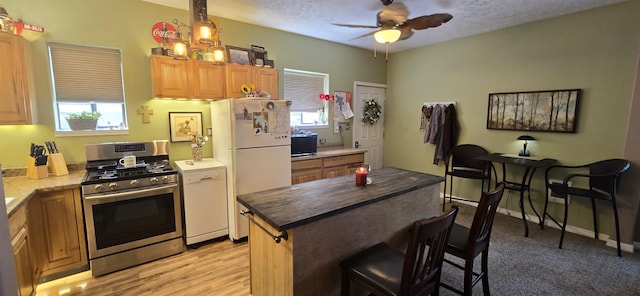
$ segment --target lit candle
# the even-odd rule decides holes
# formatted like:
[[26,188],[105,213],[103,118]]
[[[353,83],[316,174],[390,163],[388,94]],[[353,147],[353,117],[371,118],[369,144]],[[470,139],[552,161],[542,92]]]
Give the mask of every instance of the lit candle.
[[355,174],[355,178],[356,186],[366,186],[366,181],[368,172],[366,168],[362,167],[360,167],[356,170]]

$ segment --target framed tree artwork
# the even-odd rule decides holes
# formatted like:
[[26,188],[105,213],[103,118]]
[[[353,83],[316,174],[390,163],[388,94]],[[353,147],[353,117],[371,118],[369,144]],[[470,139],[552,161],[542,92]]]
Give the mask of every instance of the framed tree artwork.
[[565,90],[557,90],[522,92],[498,93],[493,93],[489,94],[488,102],[487,129],[528,131],[574,133],[576,132],[578,110],[581,93],[581,89],[569,89]]

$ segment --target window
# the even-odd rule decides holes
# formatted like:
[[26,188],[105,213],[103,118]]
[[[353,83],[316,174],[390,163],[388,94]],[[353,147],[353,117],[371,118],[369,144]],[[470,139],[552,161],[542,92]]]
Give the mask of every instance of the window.
[[284,68],[284,97],[292,102],[290,113],[290,125],[296,127],[328,126],[328,106],[327,101],[319,100],[319,95],[328,93],[329,85],[329,74],[289,69]]
[[[90,112],[97,112],[101,114],[97,124],[97,133],[104,133],[108,131],[127,131],[128,127],[126,116],[126,111],[122,73],[122,61],[120,49],[116,49],[49,42],[48,46],[53,86],[55,118],[55,123],[56,132],[72,132],[65,118],[68,114],[85,111]],[[82,132],[73,131],[74,133],[87,134],[86,130]]]

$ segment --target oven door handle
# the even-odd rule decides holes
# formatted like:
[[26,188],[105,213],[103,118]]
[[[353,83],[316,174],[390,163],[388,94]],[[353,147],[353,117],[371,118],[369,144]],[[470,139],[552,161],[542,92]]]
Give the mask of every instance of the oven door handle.
[[148,196],[153,195],[159,193],[170,193],[179,185],[175,184],[165,185],[165,186],[142,189],[131,191],[120,192],[111,194],[101,195],[85,196],[84,199],[87,200],[117,199],[119,198],[126,197],[126,199],[136,198],[144,196]]

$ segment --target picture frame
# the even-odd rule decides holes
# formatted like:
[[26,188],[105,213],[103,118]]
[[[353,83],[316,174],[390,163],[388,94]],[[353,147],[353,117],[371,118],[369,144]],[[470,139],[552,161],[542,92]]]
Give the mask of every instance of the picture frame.
[[250,49],[244,48],[228,45],[226,45],[226,48],[228,60],[229,63],[233,63],[245,65],[253,65],[253,51]]
[[256,45],[251,45],[251,49],[253,54],[253,65],[256,66],[261,67],[265,65],[268,58],[267,52],[264,47]]
[[529,91],[525,92],[490,93],[488,97],[488,109],[486,127],[488,129],[568,133],[575,133],[577,130],[579,103],[581,98],[582,89],[566,89],[562,90]]
[[192,142],[192,135],[202,135],[203,130],[202,121],[202,112],[169,112],[170,138],[171,142]]

